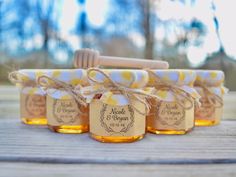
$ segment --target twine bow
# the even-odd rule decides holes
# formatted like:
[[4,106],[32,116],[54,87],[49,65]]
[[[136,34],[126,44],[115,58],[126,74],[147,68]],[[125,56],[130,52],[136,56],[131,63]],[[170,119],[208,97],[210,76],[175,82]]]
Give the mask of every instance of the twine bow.
[[18,71],[12,71],[14,72],[10,72],[8,76],[8,78],[12,83],[16,85],[17,84],[19,84],[25,87],[27,86],[29,87],[33,87],[37,86],[37,82],[36,84],[35,80],[29,80],[31,79],[25,80],[20,78],[27,78],[29,77],[25,74]]
[[[81,86],[79,86],[79,85],[75,87],[62,81],[50,77],[45,75],[43,75],[38,78],[37,83],[42,87],[47,88],[45,89],[50,89],[54,88],[66,91],[69,95],[73,97],[78,103],[84,106],[87,106],[86,100],[82,94],[81,93]],[[80,110],[79,108],[80,114],[85,114]]]
[[211,105],[212,105],[216,108],[221,108],[223,105],[223,99],[219,96],[215,94],[203,83],[199,82],[195,82],[195,84],[194,85],[203,89],[203,92],[205,97],[210,104]]
[[[130,88],[126,86],[122,85],[124,84],[114,82],[110,77],[110,76],[101,70],[97,68],[92,68],[87,70],[87,75],[89,80],[99,85],[103,85],[105,87],[96,90],[94,91],[88,91],[84,93],[85,95],[98,94],[100,93],[101,94],[107,91],[117,92],[125,96],[125,97],[128,101],[130,106],[141,115],[146,115],[149,113],[150,109],[150,107],[146,99],[146,98],[151,97],[152,97],[152,95],[144,92],[144,91],[137,89]],[[95,79],[90,76],[90,73],[95,71],[103,75],[106,79],[106,81],[99,82],[99,81]],[[145,112],[142,112],[132,104],[133,99],[138,101],[145,106]],[[131,82],[130,86],[132,84]]]
[[[148,69],[145,70],[149,73],[149,74],[154,80],[154,84],[150,86],[156,87],[155,88],[158,90],[160,90],[171,91],[175,99],[176,103],[184,109],[186,110],[190,109],[194,106],[194,102],[192,100],[196,101],[196,98],[194,97],[189,93],[182,88],[174,84],[164,81],[152,71]],[[162,98],[158,97],[157,99],[159,100],[163,100]],[[198,106],[198,102],[196,102],[197,104]],[[187,103],[189,104],[186,104]]]

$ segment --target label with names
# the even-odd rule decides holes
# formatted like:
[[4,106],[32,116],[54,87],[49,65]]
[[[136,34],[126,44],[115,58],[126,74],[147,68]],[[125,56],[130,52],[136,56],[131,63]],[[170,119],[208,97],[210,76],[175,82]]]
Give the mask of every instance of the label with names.
[[21,109],[22,117],[29,118],[36,118],[45,117],[46,115],[46,96],[42,95],[35,95],[25,94],[21,94]]
[[157,108],[157,113],[158,119],[159,119],[161,124],[163,125],[174,126],[172,125],[177,126],[181,124],[185,117],[185,111],[180,105],[175,102],[160,102],[159,106]]
[[[98,99],[92,101],[90,105],[90,132],[93,134],[101,136],[134,136],[141,135],[145,134],[145,126],[146,118],[145,116],[140,114],[130,105],[121,106],[117,106],[105,104],[101,101]],[[145,107],[140,103],[136,101],[134,101],[135,106],[141,111],[145,111]]]
[[47,114],[48,124],[52,126],[71,125],[88,125],[89,120],[88,119],[88,107],[85,107],[81,105],[74,99],[55,99],[49,95],[47,97]]
[[215,119],[214,114],[215,116],[215,109],[214,105],[213,105],[208,101],[206,97],[201,97],[200,102],[201,102],[201,106],[199,107],[195,107],[195,115],[196,119],[209,119],[207,120]]
[[101,124],[105,129],[107,132],[112,133],[125,133],[133,126],[134,122],[134,111],[132,107],[128,105],[129,106],[110,106],[106,104],[103,104],[103,106],[100,112],[100,120]]
[[71,124],[75,122],[79,115],[79,106],[76,102],[76,101],[72,99],[66,100],[60,99],[62,100],[56,99],[55,98],[53,105],[53,114],[58,123],[69,124]]

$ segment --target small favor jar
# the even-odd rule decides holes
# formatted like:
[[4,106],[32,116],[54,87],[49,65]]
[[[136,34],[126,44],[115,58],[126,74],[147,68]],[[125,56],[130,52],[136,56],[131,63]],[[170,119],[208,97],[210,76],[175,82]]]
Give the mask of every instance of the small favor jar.
[[194,128],[194,102],[199,99],[199,95],[193,87],[196,76],[195,72],[188,70],[149,70],[149,84],[150,88],[146,88],[152,90],[152,94],[157,98],[150,99],[151,106],[151,110],[147,118],[147,130],[152,133],[157,134],[185,134]]
[[87,95],[87,98],[90,103],[90,135],[92,138],[101,142],[109,142],[116,143],[127,142],[131,142],[142,139],[145,134],[146,116],[148,109],[144,91],[140,88],[144,88],[148,81],[148,74],[146,71],[138,70],[116,70],[118,69],[110,70],[102,70],[93,68],[88,70],[87,74],[92,86],[89,87],[84,90],[84,94]]
[[223,86],[224,78],[224,74],[222,71],[216,70],[196,70],[196,74],[197,74],[196,80],[194,83],[194,87],[198,92],[201,96],[200,103],[201,101],[201,106],[195,108],[195,125],[198,126],[208,126],[215,125],[219,124],[222,116],[223,110],[223,94],[228,90]]
[[21,121],[26,124],[35,125],[45,125],[47,124],[46,115],[46,95],[45,91],[38,86],[36,82],[37,78],[45,72],[46,70],[23,69],[23,70],[14,71],[9,74],[9,80],[17,86],[20,87],[20,113]]
[[81,89],[83,86],[87,86],[88,82],[87,83],[86,71],[82,69],[74,69],[70,70],[54,70],[48,71],[47,75],[42,75],[44,76],[39,77],[38,82],[47,92],[47,110],[47,122],[49,129],[55,132],[64,133],[80,133],[87,132],[89,128],[88,121],[89,123],[89,116],[88,118],[89,109],[86,103],[85,99],[81,94]]

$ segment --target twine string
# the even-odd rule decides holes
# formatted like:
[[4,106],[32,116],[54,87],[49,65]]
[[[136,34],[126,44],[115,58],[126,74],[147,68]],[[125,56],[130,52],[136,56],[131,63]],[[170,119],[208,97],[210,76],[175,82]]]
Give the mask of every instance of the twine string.
[[[87,70],[87,75],[89,80],[99,85],[103,85],[104,87],[104,88],[96,90],[97,91],[88,91],[87,94],[102,93],[106,92],[107,91],[117,92],[120,93],[125,96],[125,97],[128,101],[130,106],[141,115],[148,115],[148,114],[150,110],[150,106],[147,101],[147,98],[149,98],[153,97],[153,95],[146,93],[137,89],[134,89],[126,86],[120,83],[117,83],[112,80],[108,74],[107,74],[103,71],[97,68],[91,68]],[[102,81],[102,82],[95,79],[91,77],[91,72],[97,72],[101,74],[105,77],[106,80]],[[143,112],[138,109],[133,103],[134,99],[135,100],[141,103],[145,107],[145,111]],[[131,81],[131,83],[130,86],[132,83]]]
[[[170,83],[167,82],[162,79],[158,76],[152,71],[148,69],[145,70],[149,73],[149,74],[154,80],[154,82],[151,86],[155,87],[157,90],[161,90],[173,92],[172,93],[175,99],[176,103],[184,109],[186,110],[190,109],[194,106],[194,102],[191,100],[195,100],[195,98],[190,94],[186,91],[180,87],[174,84]],[[163,100],[162,98],[158,98],[159,100]]]
[[[87,105],[85,97],[81,94],[81,86],[77,86],[75,87],[71,85],[57,79],[44,75],[43,75],[38,78],[37,82],[39,85],[47,90],[50,89],[58,89],[66,91],[69,95],[73,97],[77,103],[86,107]],[[79,110],[80,114],[85,114],[83,112],[79,106]]]
[[204,96],[210,104],[211,105],[215,107],[216,108],[221,108],[223,105],[223,99],[219,96],[213,93],[205,84],[198,82],[194,84],[196,85],[195,86],[199,87],[203,89]]

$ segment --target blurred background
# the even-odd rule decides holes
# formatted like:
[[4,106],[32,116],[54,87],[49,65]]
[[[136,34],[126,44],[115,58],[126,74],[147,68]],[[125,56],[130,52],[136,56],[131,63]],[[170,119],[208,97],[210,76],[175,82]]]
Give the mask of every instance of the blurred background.
[[106,55],[129,57],[135,57],[151,59],[161,59],[169,62],[171,68],[219,69],[224,71],[226,75],[226,86],[232,90],[236,90],[236,42],[236,25],[234,19],[236,1],[232,0],[132,0],[0,0],[0,84],[8,84],[7,75],[12,69],[35,68],[72,68],[72,60],[74,51],[79,48],[94,48],[100,51],[101,54]]

